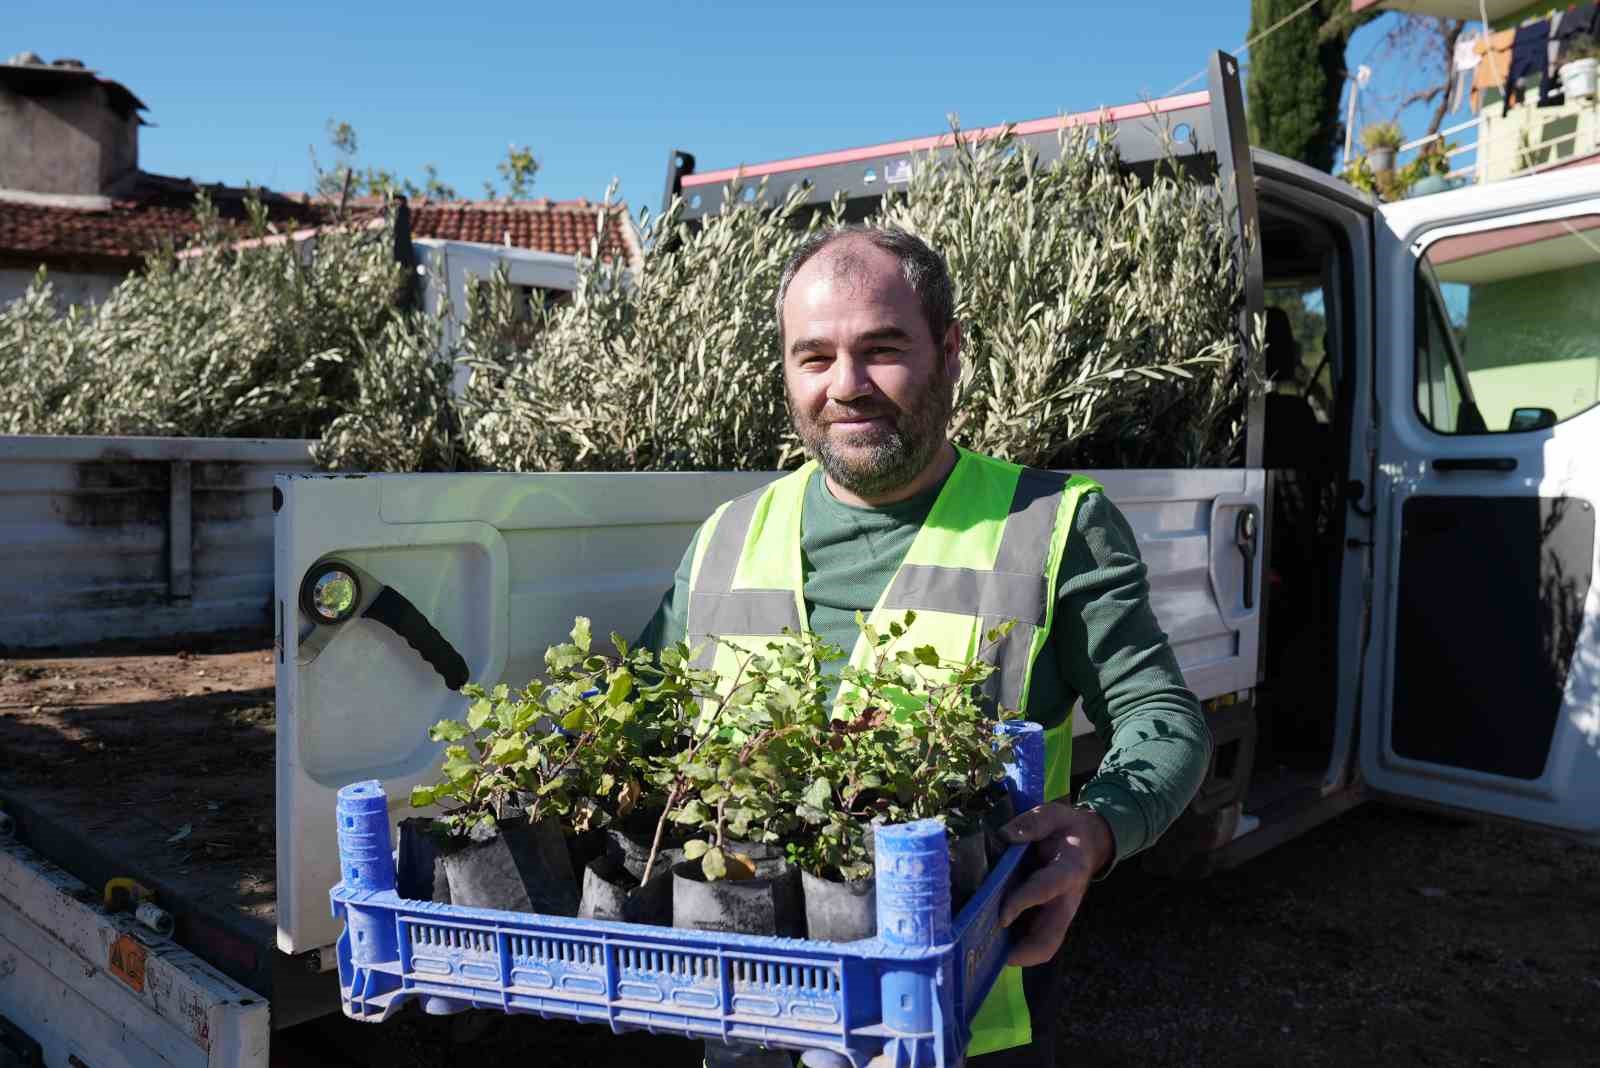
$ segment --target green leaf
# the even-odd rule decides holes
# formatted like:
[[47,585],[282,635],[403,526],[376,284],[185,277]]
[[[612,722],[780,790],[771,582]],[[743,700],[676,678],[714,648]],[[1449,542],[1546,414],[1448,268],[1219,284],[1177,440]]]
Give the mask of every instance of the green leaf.
[[469,708],[466,718],[466,724],[469,729],[475,731],[481,730],[489,720],[492,712],[492,703],[487,699],[480,699],[473,702]]
[[726,877],[728,869],[726,859],[722,850],[717,847],[710,847],[701,858],[702,871],[708,881],[715,881]]
[[833,784],[827,778],[822,777],[814,780],[804,793],[803,800],[808,804],[818,809],[827,809],[832,797]]
[[568,644],[560,644],[548,648],[545,656],[546,668],[553,673],[558,674],[568,671],[581,662],[584,654],[576,645]]
[[672,818],[674,822],[686,824],[696,824],[705,822],[710,814],[705,805],[696,800],[688,803],[673,814]]
[[583,728],[588,718],[587,711],[581,705],[574,708],[565,715],[560,722],[564,730],[577,732]]
[[1007,620],[986,632],[985,640],[989,643],[995,642],[1009,634],[1016,626],[1016,620]]
[[683,855],[686,860],[694,860],[699,859],[707,852],[710,847],[708,842],[700,839],[694,839],[685,843],[683,847]]
[[416,786],[412,789],[409,802],[412,808],[423,808],[433,805],[437,799],[437,787]]
[[624,669],[615,673],[611,679],[606,696],[607,703],[614,707],[620,705],[627,697],[633,685],[633,679],[631,673]]
[[491,761],[502,764],[514,763],[524,760],[527,754],[526,746],[523,739],[515,737],[498,739],[491,748],[489,755]]
[[591,645],[591,624],[589,618],[582,616],[575,618],[571,634],[572,643],[585,655],[589,653]]
[[468,729],[459,722],[454,720],[441,720],[430,729],[429,735],[432,740],[438,742],[454,742],[466,737],[469,733]]
[[918,662],[928,666],[937,667],[940,662],[940,657],[935,647],[928,645],[916,647],[913,652]]

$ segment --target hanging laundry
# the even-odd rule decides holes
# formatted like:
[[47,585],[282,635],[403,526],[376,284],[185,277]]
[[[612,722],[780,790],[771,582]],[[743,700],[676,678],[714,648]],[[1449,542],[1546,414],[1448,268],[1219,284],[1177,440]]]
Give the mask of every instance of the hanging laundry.
[[1475,69],[1471,92],[1471,106],[1474,113],[1478,112],[1482,105],[1482,91],[1489,88],[1499,88],[1504,82],[1510,67],[1510,54],[1515,38],[1515,30],[1508,30],[1478,38],[1474,46],[1481,59]]
[[1552,35],[1556,40],[1557,48],[1553,64],[1563,61],[1575,38],[1582,36],[1600,37],[1600,8],[1594,3],[1585,3],[1561,14],[1559,25],[1552,30]]
[[1515,29],[1509,70],[1504,86],[1504,99],[1502,117],[1508,114],[1513,102],[1525,102],[1525,95],[1520,84],[1523,79],[1538,75],[1541,101],[1546,99],[1549,91],[1548,48],[1550,26],[1547,19],[1538,19]]
[[1557,62],[1557,56],[1560,46],[1557,34],[1567,12],[1557,11],[1548,17],[1548,42],[1546,48],[1546,64],[1545,73],[1541,80],[1539,108],[1565,105],[1564,87],[1561,82]]
[[1476,34],[1457,41],[1454,49],[1451,84],[1446,109],[1447,114],[1454,113],[1461,106],[1472,87],[1475,69],[1479,66],[1481,57],[1477,49],[1479,38]]

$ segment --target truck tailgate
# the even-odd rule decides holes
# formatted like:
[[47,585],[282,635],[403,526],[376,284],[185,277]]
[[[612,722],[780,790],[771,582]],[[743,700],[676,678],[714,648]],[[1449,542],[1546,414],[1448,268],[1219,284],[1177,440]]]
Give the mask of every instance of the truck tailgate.
[[97,895],[80,881],[18,843],[0,844],[0,1008],[6,1050],[22,1064],[117,1066],[167,1065],[200,1068],[265,1068],[270,1030],[268,1003],[165,938],[147,931],[125,915],[110,915],[93,905]]

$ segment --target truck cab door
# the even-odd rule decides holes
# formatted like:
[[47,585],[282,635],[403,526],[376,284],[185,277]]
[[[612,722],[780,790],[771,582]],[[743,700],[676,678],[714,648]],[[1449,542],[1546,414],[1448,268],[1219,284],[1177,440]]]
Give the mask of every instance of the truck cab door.
[[1600,589],[1596,588],[1595,510],[1600,494],[1600,210],[1593,170],[1579,169],[1404,201],[1384,208],[1377,227],[1377,401],[1376,631],[1364,689],[1359,761],[1366,782],[1382,793],[1559,830],[1600,842]]

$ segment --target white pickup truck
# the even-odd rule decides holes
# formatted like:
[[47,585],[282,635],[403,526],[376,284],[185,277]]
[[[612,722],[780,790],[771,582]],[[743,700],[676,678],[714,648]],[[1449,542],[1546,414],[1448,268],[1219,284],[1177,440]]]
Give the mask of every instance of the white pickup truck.
[[[1145,863],[1184,876],[1238,863],[1374,795],[1477,813],[1600,841],[1600,589],[1595,588],[1595,511],[1600,485],[1600,169],[1570,169],[1383,205],[1335,179],[1246,145],[1235,60],[1219,53],[1207,92],[1016,127],[1048,157],[1063,123],[1114,121],[1123,160],[1137,170],[1169,150],[1201,180],[1219,175],[1249,235],[1248,312],[1280,307],[1286,322],[1252,358],[1295,370],[1294,381],[1249,412],[1247,463],[1234,469],[1090,471],[1129,516],[1150,569],[1153,604],[1219,742],[1197,800]],[[276,887],[254,887],[251,908],[225,862],[170,872],[147,851],[51,815],[70,809],[46,787],[0,788],[20,833],[0,851],[0,1048],[8,1065],[266,1065],[272,1028],[336,1010],[328,889],[338,881],[334,792],[353,780],[382,779],[392,800],[432,775],[438,755],[426,727],[461,710],[460,679],[526,681],[580,612],[604,632],[635,633],[651,613],[696,525],[720,503],[775,476],[766,473],[279,476],[276,485]],[[860,215],[938,143],[932,138],[744,167],[775,195],[804,180],[817,204],[842,190]],[[332,560],[355,566],[386,594],[384,610],[320,626],[303,606],[302,589]],[[107,873],[129,874],[157,888],[178,923],[170,939],[90,904]],[[716,211],[731,171],[695,173],[692,156],[674,152],[667,194],[685,196],[691,216]],[[1081,774],[1099,759],[1092,733],[1074,747]]]

